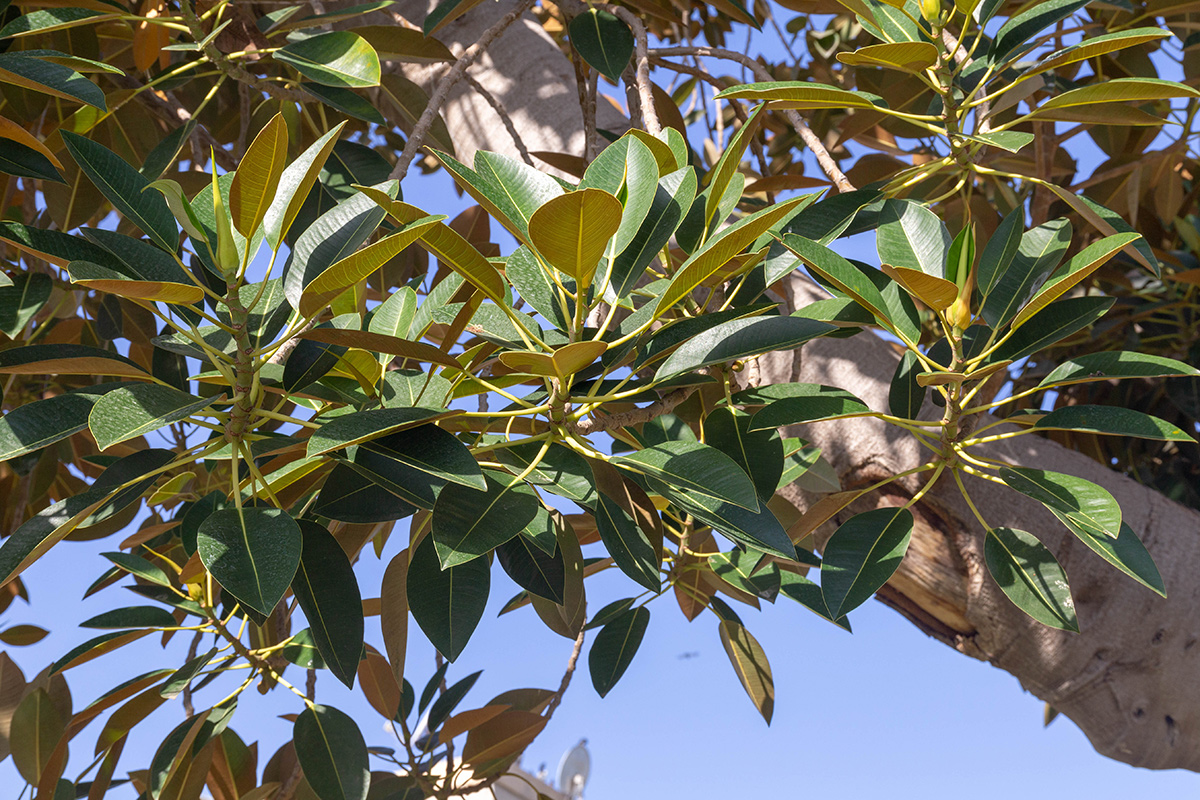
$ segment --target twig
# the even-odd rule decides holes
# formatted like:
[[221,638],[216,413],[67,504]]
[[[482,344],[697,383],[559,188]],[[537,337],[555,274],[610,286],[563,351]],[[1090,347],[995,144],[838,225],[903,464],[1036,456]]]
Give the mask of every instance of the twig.
[[576,433],[585,436],[594,433],[646,422],[671,412],[693,392],[693,387],[685,387],[675,390],[657,401],[643,408],[635,408],[629,411],[567,423],[568,427]]
[[[783,113],[803,142],[814,155],[825,174],[831,179],[840,192],[854,191],[855,187],[846,177],[819,138],[796,111],[788,110]],[[648,52],[652,56],[696,56],[726,59],[747,66],[754,72],[757,81],[770,82],[773,78],[763,65],[746,55],[722,48],[701,46],[679,47],[659,48]]]
[[559,687],[547,707],[545,714],[547,721],[551,718],[562,700],[571,682],[579,656],[580,656],[586,633],[586,626],[581,624],[579,632],[577,636],[563,676]]
[[467,81],[485,100],[501,119],[523,161],[531,167],[535,166],[530,154],[514,124],[511,117],[499,102],[496,97],[492,94],[470,74],[463,75]]
[[625,8],[605,4],[597,6],[615,15],[632,29],[635,39],[635,83],[642,109],[642,116],[647,132],[656,136],[660,133],[662,129],[654,108],[653,97],[649,76],[649,64],[647,34],[645,26],[637,16]]
[[[240,65],[230,61],[216,46],[214,42],[209,42],[204,46],[203,51],[210,61],[223,73],[231,78],[278,99],[300,102],[312,100],[309,96],[303,92],[284,87],[254,75]],[[183,17],[196,43],[204,41],[207,36],[202,23],[196,13],[191,0],[181,0],[180,5]]]
[[418,150],[422,146],[430,128],[448,97],[450,91],[465,74],[467,70],[488,47],[512,24],[534,5],[536,0],[522,0],[508,11],[503,17],[484,32],[476,42],[469,46],[439,81],[426,107],[414,126],[404,149],[389,177],[396,180],[403,180]]

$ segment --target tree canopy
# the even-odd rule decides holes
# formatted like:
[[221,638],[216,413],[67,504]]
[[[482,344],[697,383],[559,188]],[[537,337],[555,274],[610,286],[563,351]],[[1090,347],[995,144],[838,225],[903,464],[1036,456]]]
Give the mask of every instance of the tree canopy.
[[[0,28],[0,320],[4,415],[0,419],[0,614],[28,593],[21,572],[69,547],[99,548],[110,567],[63,590],[106,597],[112,608],[83,624],[98,632],[43,669],[0,651],[0,747],[38,798],[103,797],[127,783],[150,800],[449,797],[491,786],[543,730],[580,670],[603,697],[623,678],[656,614],[710,615],[741,688],[768,724],[776,710],[772,670],[749,611],[787,600],[849,631],[854,610],[877,594],[946,642],[1052,688],[1058,673],[1003,663],[996,636],[1066,648],[1073,635],[1123,648],[1129,625],[1111,618],[1130,591],[1152,616],[1191,613],[1181,581],[1200,553],[1167,544],[1118,472],[1144,483],[1195,534],[1200,400],[1195,134],[1199,37],[1192,6],[1167,2],[830,0],[605,3],[443,0],[431,9],[385,0],[360,5],[90,0],[55,4],[8,2]],[[478,676],[447,673],[482,620],[493,576],[502,572],[521,589],[504,607],[574,643],[558,687],[515,687],[487,701],[470,693]],[[1122,744],[1128,733],[1076,696],[1042,697],[1077,720],[1103,751],[1146,766],[1200,766],[1193,753]],[[257,755],[237,731],[255,701],[251,690],[295,694],[293,738]],[[321,701],[321,680],[358,690],[397,732],[387,748],[363,737],[361,721]],[[183,717],[150,758],[123,752],[130,731],[162,706]],[[447,173],[474,205],[454,218],[422,203],[420,171]],[[99,658],[112,665],[113,689],[80,709],[71,705],[70,670]],[[165,668],[122,662],[122,646],[159,633]],[[628,590],[611,602],[588,597],[589,576],[617,570]],[[439,653],[436,667],[405,662],[409,636],[424,636]],[[20,624],[0,630],[9,649],[41,640],[44,628]],[[872,235],[875,258],[847,259],[845,237]],[[359,581],[362,559],[387,560],[381,586]],[[1078,591],[1078,553],[1106,570]],[[914,578],[909,568],[940,557],[946,578]]]

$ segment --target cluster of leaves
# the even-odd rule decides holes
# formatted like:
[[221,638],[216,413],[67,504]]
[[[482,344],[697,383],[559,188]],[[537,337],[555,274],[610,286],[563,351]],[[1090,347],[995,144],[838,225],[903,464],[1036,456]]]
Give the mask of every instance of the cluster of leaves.
[[[63,778],[70,741],[109,708],[88,793],[100,798],[112,783],[130,729],[173,697],[214,699],[175,729],[132,782],[151,797],[267,798],[284,788],[334,800],[381,794],[448,796],[501,775],[547,723],[564,690],[518,689],[459,712],[477,674],[446,686],[444,664],[417,695],[404,661],[410,615],[448,663],[461,655],[487,604],[494,561],[521,589],[504,611],[530,606],[547,627],[571,641],[597,630],[587,657],[593,686],[606,695],[625,673],[648,629],[651,602],[671,594],[689,620],[709,610],[743,689],[769,722],[775,693],[765,653],[730,604],[791,599],[838,626],[896,572],[912,537],[912,507],[938,480],[982,476],[1042,502],[1088,547],[1149,590],[1166,593],[1156,568],[1109,493],[1079,478],[989,459],[988,442],[1045,431],[1192,442],[1185,429],[1136,410],[1080,403],[1044,413],[1019,401],[1112,379],[1199,375],[1167,356],[1099,351],[1062,360],[1009,400],[993,401],[990,378],[1100,320],[1113,299],[1080,291],[1115,257],[1159,271],[1158,253],[1117,214],[1009,161],[1033,142],[1033,126],[1052,121],[1162,125],[1139,104],[1198,97],[1187,85],[1138,77],[1069,86],[1063,68],[1163,38],[1162,31],[1118,31],[1021,67],[1043,28],[1071,18],[1084,4],[1052,0],[1010,17],[992,37],[982,31],[1000,3],[923,14],[917,3],[855,6],[853,24],[882,41],[839,56],[861,76],[896,73],[935,100],[924,114],[884,93],[805,81],[729,86],[721,95],[744,121],[703,167],[681,121],[657,135],[631,130],[566,181],[491,152],[460,164],[443,125],[429,129],[437,161],[483,209],[450,222],[405,202],[374,142],[397,145],[429,98],[380,66],[380,60],[450,61],[441,43],[397,25],[324,30],[387,4],[298,18],[295,6],[253,20],[229,3],[199,13],[185,0],[179,15],[84,8],[36,9],[6,17],[0,78],[23,123],[0,120],[8,193],[23,192],[0,238],[22,262],[0,289],[0,374],[10,376],[0,434],[9,536],[0,547],[5,604],[24,591],[19,574],[61,541],[105,538],[139,520],[85,596],[121,583],[155,605],[116,608],[84,624],[108,631],[74,648],[29,683],[5,657],[0,679],[16,766],[41,798],[80,791]],[[797,181],[748,188],[744,159],[753,146],[790,163],[795,141],[777,117],[790,109],[866,131],[926,140],[917,163],[858,191],[769,202]],[[759,356],[866,329],[884,330],[905,348],[886,411],[829,385],[746,385],[742,367]],[[930,451],[924,466],[847,493],[817,449],[781,429],[845,417],[876,417],[906,429]],[[985,519],[987,568],[1015,605],[1051,627],[1078,628],[1065,573],[1035,536]],[[196,648],[180,667],[138,675],[74,714],[62,674],[147,635],[191,633]],[[263,769],[230,726],[239,697],[255,682],[297,693],[294,738]],[[368,747],[354,720],[287,681],[288,668],[326,669],[396,725],[398,749]],[[633,36],[619,19],[592,9],[564,26],[581,57],[610,79],[628,73]],[[917,475],[924,484],[906,503],[845,518],[818,557],[811,533],[884,484]],[[1027,226],[1014,183],[1051,192],[1087,223],[1084,246],[1065,217]],[[353,564],[368,545],[381,557],[399,520],[408,520],[407,543],[391,556],[378,598],[363,598]],[[150,104],[129,102],[153,89],[184,98],[194,120],[154,142]],[[765,293],[804,268],[832,297],[786,315]],[[584,578],[615,567],[640,591],[592,610]],[[881,267],[845,260],[828,247],[842,234],[874,229]],[[829,494],[798,520],[776,492],[794,482]],[[706,35],[717,45],[730,20],[757,24],[745,8],[727,0]],[[443,2],[425,22],[431,35],[478,2]],[[232,123],[219,117],[244,91],[257,91],[254,114]],[[506,255],[489,243],[484,212],[518,241]],[[215,169],[230,153],[198,146],[201,131],[239,152],[235,170]],[[364,616],[381,616],[384,653],[364,644]],[[132,89],[100,89],[128,71],[149,77]],[[17,645],[41,633],[9,628],[0,638]],[[371,754],[409,776],[370,771]],[[927,394],[942,408],[939,419],[921,418]],[[115,29],[132,45],[104,53]],[[72,53],[31,45],[63,37]],[[977,424],[1012,402],[1005,420]]]

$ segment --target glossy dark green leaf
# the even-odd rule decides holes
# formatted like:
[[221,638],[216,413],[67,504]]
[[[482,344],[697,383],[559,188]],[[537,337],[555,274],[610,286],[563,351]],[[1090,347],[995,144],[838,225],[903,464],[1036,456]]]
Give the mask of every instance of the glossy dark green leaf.
[[601,627],[632,607],[635,602],[636,598],[631,597],[614,601],[606,605],[592,615],[585,627],[588,630]]
[[618,500],[600,491],[595,505],[594,518],[605,548],[619,569],[643,587],[656,592],[661,589],[660,564],[659,555],[646,535]]
[[1047,0],[1031,7],[1024,11],[1009,18],[996,33],[987,54],[988,61],[995,65],[1001,65],[1012,57],[1019,55],[1033,46],[1038,39],[1037,35],[1051,26],[1067,18],[1088,4],[1092,0]]
[[301,88],[325,104],[347,115],[366,122],[385,126],[386,120],[376,107],[369,101],[351,89],[313,82],[301,82]]
[[409,567],[407,583],[407,595],[413,616],[432,644],[450,661],[457,659],[483,615],[490,587],[490,569],[486,558],[478,558],[443,570],[432,537],[426,537],[414,551]]
[[143,557],[132,553],[116,552],[105,552],[100,554],[125,572],[164,588],[175,588],[173,583],[162,568],[156,564]]
[[350,466],[346,464],[337,464],[326,478],[312,512],[318,515],[343,522],[356,523],[374,523],[400,520],[414,514],[417,508]]
[[1052,508],[1051,512],[1082,542],[1106,561],[1161,596],[1166,597],[1166,588],[1160,573],[1152,557],[1137,535],[1128,524],[1122,522],[1118,535],[1115,539],[1105,535],[1097,535],[1076,522],[1065,513]]
[[821,572],[822,593],[833,618],[838,619],[865,602],[890,579],[900,564],[908,547],[913,528],[913,515],[905,508],[881,508],[856,515],[841,525],[830,538],[824,551]]
[[713,327],[685,342],[669,356],[656,373],[656,379],[663,380],[710,365],[734,361],[768,352],[793,349],[810,340],[837,330],[836,326],[800,317],[784,316],[732,320]]
[[981,252],[977,269],[976,284],[981,296],[986,298],[1009,268],[1021,243],[1024,230],[1024,207],[1020,206],[1006,216],[986,243]]
[[87,428],[88,415],[99,396],[80,393],[60,395],[18,406],[0,419],[0,462],[32,452],[66,438]]
[[0,142],[0,172],[13,176],[65,183],[54,164],[39,151],[9,138],[2,138]]
[[211,404],[216,397],[197,397],[167,386],[146,383],[117,388],[98,399],[89,414],[88,425],[101,451],[115,444],[152,432],[172,423],[185,419]]
[[76,162],[96,187],[122,214],[141,229],[157,244],[170,252],[176,251],[179,236],[177,224],[162,195],[154,191],[145,191],[150,181],[118,155],[100,143],[64,130],[62,135],[64,143]]
[[1066,575],[1051,552],[1030,533],[1018,529],[1000,527],[988,531],[985,539],[984,554],[988,570],[1005,595],[1019,608],[1035,620],[1054,628],[1078,632],[1078,622]]
[[1120,507],[1115,499],[1107,490],[1082,478],[1052,471],[1023,467],[1006,467],[999,470],[999,477],[1013,489],[1042,503],[1052,510],[1060,511],[1081,526],[1095,534],[1115,538],[1119,535],[1122,518]]
[[653,478],[648,478],[648,484],[653,491],[665,497],[682,510],[734,541],[752,549],[790,560],[794,559],[795,549],[779,521],[765,504],[756,512],[728,503],[717,502],[707,495],[695,494]]
[[110,629],[152,628],[174,627],[178,624],[170,612],[158,606],[134,606],[111,610],[90,618],[80,623],[80,627],[87,628]]
[[1131,409],[1115,406],[1081,404],[1060,407],[1041,418],[1034,425],[1034,429],[1055,430],[1064,430],[1167,441],[1195,442],[1195,437],[1178,427],[1159,418]]
[[315,639],[310,629],[306,628],[292,636],[288,644],[281,649],[280,653],[287,661],[305,669],[325,669],[326,666],[315,643]]
[[779,567],[774,562],[761,566],[762,556],[757,552],[736,550],[710,555],[707,560],[708,566],[716,575],[727,583],[739,589],[773,603],[780,590],[781,582]]
[[206,568],[220,584],[244,605],[264,615],[269,615],[291,585],[301,559],[302,533],[295,520],[284,511],[272,508],[253,507],[249,508],[227,508],[214,512],[198,527],[197,550]]
[[624,297],[633,289],[645,270],[675,233],[696,196],[697,183],[695,173],[691,166],[665,175],[659,179],[651,204],[642,223],[629,243],[614,259],[610,284],[611,291],[618,297]]
[[446,688],[429,707],[430,709],[427,723],[429,731],[436,731],[441,724],[446,720],[475,684],[483,671],[477,671],[458,681]]
[[565,566],[560,553],[548,554],[524,536],[517,536],[496,548],[497,559],[504,570],[515,583],[526,591],[560,605],[564,600]]
[[186,511],[180,519],[180,526],[179,535],[184,548],[191,556],[195,551],[199,527],[213,512],[226,506],[225,500],[226,496],[223,491],[212,491],[193,503]]
[[396,407],[358,412],[336,417],[314,431],[307,444],[307,455],[311,457],[389,435],[421,425],[430,419],[445,414],[442,409],[416,407]]
[[118,513],[136,501],[158,478],[157,471],[170,462],[176,455],[170,451],[159,449],[137,451],[112,463],[87,491],[57,502],[38,512],[23,523],[0,545],[0,585],[7,583],[83,522],[93,524]]
[[309,784],[319,800],[366,800],[370,782],[369,754],[361,732],[352,718],[334,707],[315,705],[304,710],[295,721],[293,735],[297,759]]
[[443,568],[456,566],[477,558],[516,536],[536,515],[538,504],[536,496],[527,484],[503,473],[485,472],[487,488],[483,491],[458,484],[449,484],[441,491],[433,510],[432,537]]
[[783,473],[785,452],[782,439],[775,430],[750,431],[751,416],[727,407],[720,407],[711,411],[704,421],[705,442],[729,456],[751,479],[760,504],[765,504],[775,493]]
[[[358,250],[384,219],[386,212],[365,194],[355,194],[323,214],[301,233],[294,246],[284,278],[285,295],[293,308],[299,308],[301,296],[310,283],[331,266]],[[393,183],[389,187],[382,184],[379,188],[390,188],[389,195],[394,197],[397,185]]]
[[171,675],[163,684],[160,690],[160,696],[170,700],[181,693],[187,685],[191,683],[217,654],[217,650],[215,648],[198,655],[188,661]]
[[[698,316],[676,320],[642,336],[637,342],[635,359],[632,367],[637,369],[646,364],[651,363],[691,339],[727,322],[740,319],[757,318],[765,312],[770,314],[776,311],[775,304],[756,304],[742,308],[703,314]],[[644,321],[651,321],[648,312]]]
[[1099,320],[1114,305],[1115,299],[1107,297],[1087,296],[1061,300],[1033,316],[996,349],[990,360],[994,362],[1001,361],[1014,361],[1037,352],[1054,343],[1066,338]]
[[1008,267],[997,279],[993,288],[986,298],[980,313],[992,328],[996,329],[1013,318],[1017,313],[1036,293],[1059,265],[1071,242],[1072,228],[1066,219],[1057,219],[1043,224],[1024,233],[1017,251]]
[[[436,490],[447,483],[454,483],[480,490],[487,488],[484,477],[469,449],[452,434],[434,425],[426,424],[367,441],[360,445],[354,457],[354,465],[371,471],[374,479],[398,495],[426,508],[431,508],[436,498]],[[426,492],[420,489],[424,486],[430,487]]]
[[614,458],[613,463],[620,467],[653,477],[694,494],[709,497],[718,502],[732,503],[753,511],[758,509],[759,505],[755,488],[749,477],[734,460],[716,448],[695,441],[673,441],[655,445],[633,453]]
[[363,647],[364,627],[362,600],[354,570],[342,547],[327,529],[310,520],[300,520],[298,524],[302,534],[302,551],[299,565],[291,582],[292,591],[309,624],[315,642],[324,662],[339,680],[352,689]]
[[606,624],[595,637],[588,658],[589,670],[594,688],[602,698],[608,694],[627,670],[643,639],[650,619],[650,612],[644,605],[621,613]]
[[916,419],[924,402],[927,390],[917,382],[916,377],[924,369],[913,351],[906,350],[898,364],[889,387],[889,410],[891,415],[906,419]]
[[[580,454],[560,443],[552,443],[538,463],[526,477],[527,482],[544,488],[544,490],[589,507],[595,502],[596,495],[591,468]],[[542,442],[529,442],[496,450],[494,456],[496,460],[508,466],[518,474],[525,471],[541,451]]]
[[0,374],[17,374],[104,375],[127,376],[145,379],[148,375],[144,369],[128,358],[116,352],[86,345],[66,344],[43,345],[37,344],[10,348],[0,352]]
[[738,405],[765,406],[754,415],[749,427],[750,431],[775,428],[807,422],[865,415],[870,413],[870,409],[860,400],[844,390],[818,384],[795,383],[770,385],[733,394],[733,402]]
[[48,275],[40,273],[30,273],[17,276],[9,286],[0,287],[0,331],[12,339],[22,338],[20,335],[34,315],[43,308],[49,299],[54,284]]
[[1049,388],[1079,383],[1127,378],[1143,378],[1200,375],[1200,370],[1180,361],[1152,354],[1129,351],[1107,351],[1076,356],[1058,365],[1038,384],[1038,388]]
[[293,67],[303,76],[322,85],[345,88],[365,88],[379,85],[381,73],[379,58],[373,47],[362,37],[349,31],[332,31],[292,42],[274,53],[274,58]]
[[444,153],[438,153],[438,158],[453,176],[458,184],[524,244],[531,244],[528,240],[528,222],[534,212],[547,201],[562,194],[563,188],[550,176],[523,163],[499,154],[480,150],[476,152],[473,170]]
[[597,9],[591,8],[575,16],[569,24],[568,31],[572,45],[587,63],[614,82],[619,81],[622,72],[632,56],[634,48],[634,37],[628,26],[611,13]]
[[93,106],[103,112],[107,112],[104,93],[97,85],[69,66],[34,57],[34,51],[0,53],[0,81],[34,91]]
[[879,219],[879,226],[876,232],[876,245],[881,262],[892,266],[919,270],[924,273],[936,277],[944,277],[946,260],[952,238],[944,222],[926,207],[913,201],[890,199],[884,203]]
[[846,616],[834,619],[826,603],[820,586],[806,578],[791,572],[781,570],[779,575],[781,583],[780,590],[781,594],[799,603],[821,617],[848,631],[852,630]]

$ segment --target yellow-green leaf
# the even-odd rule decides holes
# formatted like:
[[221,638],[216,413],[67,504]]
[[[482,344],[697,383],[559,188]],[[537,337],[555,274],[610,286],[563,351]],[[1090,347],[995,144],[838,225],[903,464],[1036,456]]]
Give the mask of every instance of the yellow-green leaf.
[[926,42],[899,42],[865,46],[850,53],[839,53],[837,57],[839,62],[858,67],[885,67],[918,74],[936,64],[938,52],[933,44]]
[[282,114],[276,114],[259,133],[250,145],[237,169],[230,188],[230,210],[234,228],[245,237],[251,238],[262,222],[272,204],[288,159],[288,136],[287,125]]
[[1128,101],[1146,102],[1172,98],[1191,98],[1200,97],[1200,92],[1179,82],[1146,78],[1116,78],[1069,91],[1048,100],[1039,107],[1034,114],[1052,109],[1086,106],[1101,103],[1124,102]]
[[600,189],[589,188],[561,195],[550,200],[537,209],[529,219],[529,234],[532,244],[553,266],[576,280],[581,290],[590,285],[596,267],[610,240],[620,225],[623,207],[616,197]]
[[949,307],[958,297],[958,288],[953,282],[913,269],[882,264],[882,271],[902,286],[912,295],[930,307],[940,311]]
[[1115,253],[1141,236],[1141,234],[1128,232],[1108,236],[1090,245],[1068,261],[1064,267],[1065,275],[1042,289],[1013,319],[1011,326],[1014,330],[1092,273],[1111,258]]
[[774,689],[772,672],[764,650],[755,638],[740,623],[727,619],[721,621],[719,631],[722,644],[744,689],[769,726],[773,715],[774,701]]

